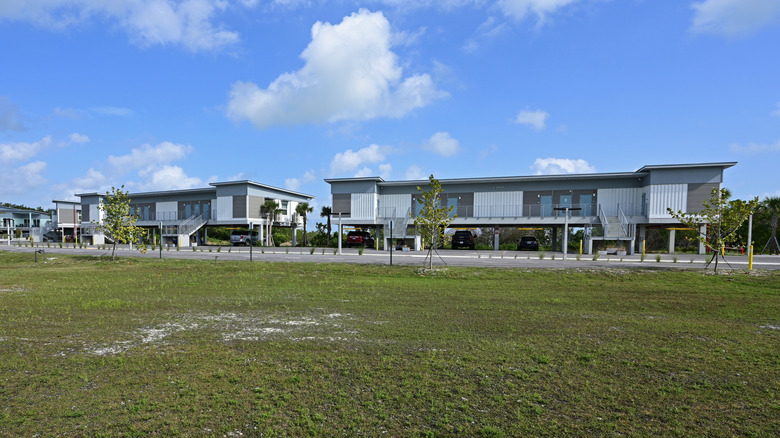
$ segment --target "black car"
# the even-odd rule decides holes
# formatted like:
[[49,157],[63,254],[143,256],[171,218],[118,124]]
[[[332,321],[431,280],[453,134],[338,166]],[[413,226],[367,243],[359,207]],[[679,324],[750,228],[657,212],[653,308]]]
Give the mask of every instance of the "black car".
[[373,247],[375,243],[374,239],[369,232],[365,231],[350,231],[347,236],[346,243],[347,247],[359,246],[368,247]]
[[530,236],[523,236],[518,243],[517,248],[518,251],[523,250],[530,250],[539,251],[539,243],[536,237]]
[[474,237],[471,231],[465,230],[459,230],[454,233],[452,237],[452,249],[457,249],[461,247],[467,247],[472,250],[476,248],[475,247]]

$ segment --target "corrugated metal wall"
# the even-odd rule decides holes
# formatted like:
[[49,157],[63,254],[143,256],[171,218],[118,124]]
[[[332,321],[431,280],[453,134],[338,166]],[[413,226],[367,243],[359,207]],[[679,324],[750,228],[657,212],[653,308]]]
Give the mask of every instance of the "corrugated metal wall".
[[687,184],[662,184],[658,185],[650,185],[647,190],[648,210],[648,218],[667,218],[671,217],[667,211],[667,207],[675,211],[681,210],[685,213],[687,206]]
[[354,193],[351,195],[350,216],[351,218],[368,219],[373,219],[376,217],[377,197],[375,193]]
[[379,195],[378,202],[379,210],[379,214],[386,217],[404,217],[410,210],[412,200],[412,196],[409,194],[394,194],[392,195]]
[[474,217],[517,217],[522,216],[523,195],[523,191],[508,191],[504,192],[478,192],[474,193]]
[[617,207],[618,203],[626,216],[637,216],[642,214],[642,198],[643,188],[622,188],[620,189],[599,189],[597,192],[597,203],[600,204],[606,216],[618,216]]
[[232,196],[225,196],[223,197],[218,197],[216,203],[216,208],[213,209],[217,212],[216,220],[228,220],[233,218],[232,211]]
[[703,184],[688,184],[688,190],[687,211],[688,213],[701,212],[703,208],[703,202],[711,198],[713,189],[719,188],[719,183],[705,183]]

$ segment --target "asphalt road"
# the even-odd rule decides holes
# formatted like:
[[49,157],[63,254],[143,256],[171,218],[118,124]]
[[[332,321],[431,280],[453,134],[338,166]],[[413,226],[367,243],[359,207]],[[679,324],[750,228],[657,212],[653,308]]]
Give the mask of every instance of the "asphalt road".
[[[703,269],[710,256],[686,254],[647,254],[642,262],[641,255],[619,256],[600,256],[596,261],[592,255],[583,255],[577,260],[577,254],[568,254],[566,261],[561,253],[476,250],[439,250],[433,254],[435,266],[497,267],[508,268],[540,269],[587,268]],[[358,249],[343,248],[341,255],[331,248],[299,248],[253,248],[251,254],[248,247],[221,247],[218,253],[217,247],[199,247],[194,252],[192,248],[170,249],[142,252],[124,245],[117,249],[117,257],[131,257],[193,259],[221,261],[240,260],[260,262],[359,263],[364,264],[387,265],[391,263],[390,252],[365,249],[361,255]],[[29,253],[33,261],[38,250],[38,260],[54,257],[58,254],[70,254],[108,257],[112,250],[93,247],[81,248],[59,248],[58,244],[48,247],[44,244],[33,247],[0,244],[0,251]],[[392,251],[392,260],[392,265],[415,265],[424,266],[428,252]],[[780,255],[755,255],[753,263],[753,270],[780,270]],[[748,270],[748,257],[738,255],[727,255],[724,262],[722,258],[719,262],[719,269]]]

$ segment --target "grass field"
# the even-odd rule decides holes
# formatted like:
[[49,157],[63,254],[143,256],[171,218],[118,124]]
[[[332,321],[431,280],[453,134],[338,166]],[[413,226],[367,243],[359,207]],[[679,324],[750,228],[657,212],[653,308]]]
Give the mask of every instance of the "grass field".
[[780,273],[706,275],[700,271],[539,271],[457,268],[431,273],[412,267],[124,259],[114,262],[88,257],[61,256],[35,264],[29,254],[0,253],[0,436],[403,436],[745,436],[772,437],[780,435]]

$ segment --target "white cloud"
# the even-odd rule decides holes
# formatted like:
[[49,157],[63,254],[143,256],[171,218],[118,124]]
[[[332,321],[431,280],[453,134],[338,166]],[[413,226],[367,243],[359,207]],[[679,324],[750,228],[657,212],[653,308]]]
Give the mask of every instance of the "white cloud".
[[461,149],[458,140],[453,138],[446,132],[437,132],[423,145],[423,149],[435,153],[444,157],[450,157],[456,155]]
[[707,0],[692,4],[691,8],[695,11],[691,30],[695,33],[717,34],[729,37],[747,36],[766,26],[777,23],[780,16],[780,2],[776,0]]
[[392,169],[392,165],[389,163],[384,163],[379,165],[380,175],[380,177],[386,180],[389,180],[391,176]]
[[776,117],[780,117],[780,103],[779,101],[776,105],[776,110],[771,113],[771,115]]
[[350,149],[336,154],[330,164],[330,173],[334,175],[342,174],[353,171],[367,164],[374,164],[383,162],[388,154],[392,152],[392,148],[388,146],[381,146],[374,144],[356,151]]
[[572,160],[574,159],[547,158],[537,158],[531,168],[536,175],[572,174],[573,173],[594,173],[596,169],[586,161],[581,159]]
[[100,107],[92,108],[92,112],[101,115],[105,115],[123,117],[128,117],[133,114],[133,110],[128,108],[116,107],[107,106],[109,107]]
[[543,130],[546,126],[546,122],[549,117],[549,113],[541,110],[537,110],[533,111],[523,110],[517,116],[514,123],[531,126],[534,130]]
[[415,165],[410,165],[407,169],[405,173],[405,180],[420,180],[427,179],[428,177],[419,166]]
[[518,20],[523,20],[530,15],[535,15],[537,18],[537,25],[543,25],[548,16],[571,4],[580,0],[499,0],[496,4],[503,13],[508,16]]
[[46,163],[42,161],[36,161],[14,168],[6,168],[0,167],[0,187],[2,187],[2,192],[4,196],[19,194],[28,193],[33,189],[45,185],[47,182],[43,175],[47,167]]
[[86,23],[92,20],[108,19],[126,31],[132,40],[143,46],[176,44],[192,51],[217,49],[239,42],[238,33],[222,29],[213,22],[215,15],[228,7],[229,3],[223,0],[26,0],[0,2],[0,19],[23,21],[54,30],[58,30]]
[[90,141],[89,137],[85,135],[76,133],[72,133],[69,137],[70,143],[78,143],[76,144],[86,143]]
[[76,193],[103,193],[109,190],[108,178],[100,171],[90,168],[84,175],[74,178],[67,182],[55,185],[54,187],[57,193],[56,199],[72,199]]
[[201,179],[187,176],[181,167],[169,165],[162,165],[160,166],[151,166],[139,171],[138,175],[142,178],[142,182],[137,184],[138,189],[142,191],[150,191],[167,190],[195,188],[204,185]]
[[316,179],[316,175],[313,170],[309,170],[300,178],[291,178],[285,179],[285,187],[289,190],[297,191],[302,185],[313,181]]
[[354,174],[354,177],[358,178],[363,177],[369,177],[374,176],[373,170],[372,169],[367,167],[364,167],[360,169]]
[[112,165],[123,170],[129,170],[142,168],[146,166],[153,166],[168,163],[183,158],[192,151],[192,147],[187,145],[176,144],[169,142],[163,142],[154,147],[149,144],[144,144],[140,148],[132,149],[131,153],[123,156],[118,156],[109,155],[108,162]]
[[0,144],[0,165],[8,165],[17,162],[29,159],[35,156],[44,148],[52,144],[51,136],[46,136],[39,141],[30,143],[28,142],[18,142],[14,143]]
[[6,96],[0,96],[0,131],[25,131],[26,129],[21,117],[18,112],[18,105],[11,102]]
[[306,64],[298,71],[282,74],[264,90],[251,82],[238,82],[233,84],[226,114],[235,121],[249,120],[258,128],[280,125],[332,122],[344,120],[365,120],[381,117],[400,117],[414,109],[425,106],[446,94],[437,90],[430,76],[426,74],[415,75],[403,78],[403,70],[391,48],[392,37],[389,23],[381,12],[372,13],[363,9],[344,18],[340,25],[318,22],[313,25],[311,42],[301,55]]
[[747,145],[742,145],[734,143],[730,145],[730,150],[735,153],[743,154],[748,155],[753,155],[765,153],[769,153],[780,152],[780,140],[779,140],[773,144],[764,144],[750,143]]

